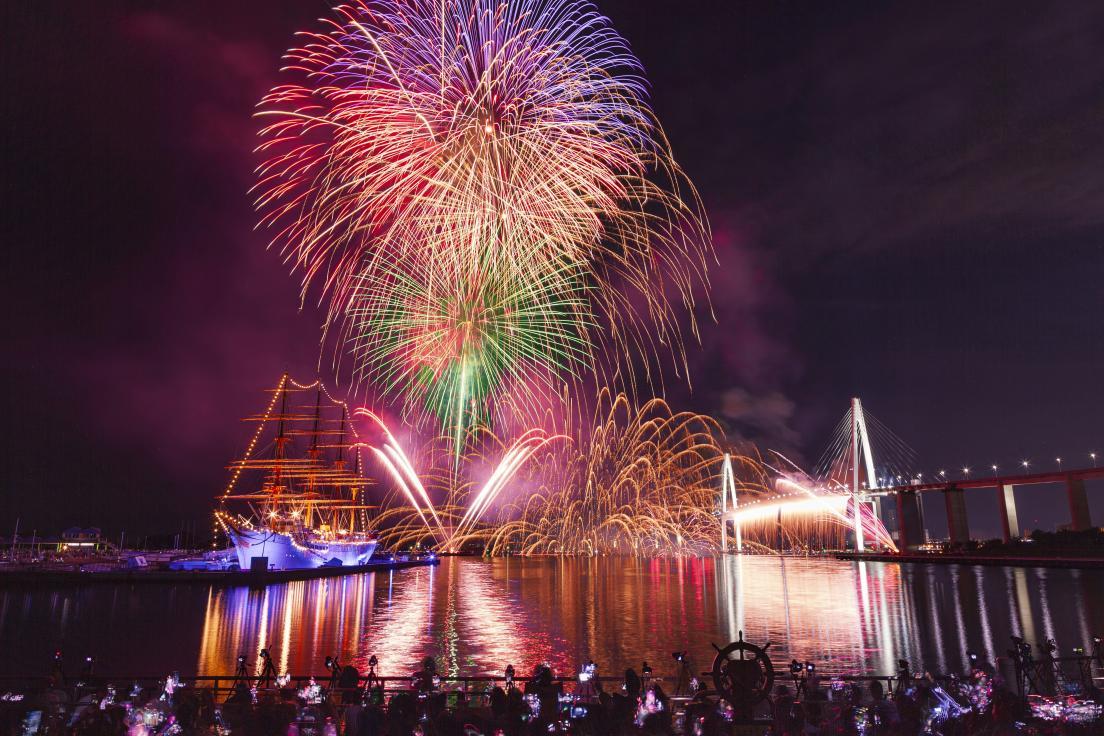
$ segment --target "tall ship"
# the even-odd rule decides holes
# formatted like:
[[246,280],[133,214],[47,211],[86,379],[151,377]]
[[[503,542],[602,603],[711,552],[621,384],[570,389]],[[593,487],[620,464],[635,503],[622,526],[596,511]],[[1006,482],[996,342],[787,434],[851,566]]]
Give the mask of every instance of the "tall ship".
[[378,543],[370,528],[364,496],[368,482],[362,472],[361,448],[345,402],[334,399],[320,381],[301,385],[285,373],[274,390],[264,413],[245,418],[257,426],[243,456],[229,465],[230,478],[214,515],[234,549],[240,569],[299,569],[326,566],[355,566],[368,562]]

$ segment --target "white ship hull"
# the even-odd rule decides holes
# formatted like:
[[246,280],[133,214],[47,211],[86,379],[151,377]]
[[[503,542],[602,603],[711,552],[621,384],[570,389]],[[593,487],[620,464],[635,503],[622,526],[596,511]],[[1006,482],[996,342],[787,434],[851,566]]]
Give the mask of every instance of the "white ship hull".
[[253,558],[267,558],[267,566],[271,569],[304,569],[325,566],[355,566],[367,563],[378,544],[375,540],[363,537],[339,541],[322,540],[309,534],[293,534],[273,531],[265,528],[255,529],[227,529],[235,548],[239,565],[242,570],[250,570]]

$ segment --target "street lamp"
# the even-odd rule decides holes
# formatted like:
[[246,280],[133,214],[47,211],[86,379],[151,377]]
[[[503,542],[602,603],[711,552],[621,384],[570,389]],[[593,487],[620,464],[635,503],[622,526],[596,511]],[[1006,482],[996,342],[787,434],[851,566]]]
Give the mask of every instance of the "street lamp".
[[1089,455],[1092,461],[1094,469],[1096,466],[1097,468],[1097,464],[1096,460],[1097,456],[1095,452],[1090,452]]
[[964,476],[964,477],[968,478],[970,471],[970,467],[966,466],[962,468],[962,472]]
[[998,465],[996,464],[992,464],[991,467],[994,474],[995,475],[996,474],[998,469]]
[[1025,470],[1027,470],[1029,466],[1029,461],[1027,460],[1023,460],[1022,463],[1021,463]]
[[1062,464],[1062,458],[1057,456],[1056,460],[1059,470],[1061,470]]

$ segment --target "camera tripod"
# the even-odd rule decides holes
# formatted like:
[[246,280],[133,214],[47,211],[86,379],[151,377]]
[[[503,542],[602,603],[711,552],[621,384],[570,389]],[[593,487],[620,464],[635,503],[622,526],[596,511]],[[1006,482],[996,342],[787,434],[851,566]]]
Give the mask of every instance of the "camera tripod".
[[256,685],[260,688],[271,687],[274,683],[276,676],[275,668],[270,655],[267,649],[261,649],[260,656],[264,663]]

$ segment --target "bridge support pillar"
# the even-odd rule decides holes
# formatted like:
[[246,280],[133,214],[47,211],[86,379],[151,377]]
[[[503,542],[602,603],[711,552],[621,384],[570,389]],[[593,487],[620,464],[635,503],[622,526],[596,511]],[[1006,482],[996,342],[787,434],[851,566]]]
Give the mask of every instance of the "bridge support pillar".
[[1021,536],[1018,521],[1014,493],[1014,488],[1012,484],[1005,483],[997,486],[997,497],[1000,516],[1003,542],[1007,544]]
[[952,545],[962,545],[968,542],[970,538],[969,531],[966,505],[963,490],[952,485],[943,490],[945,502],[950,540]]
[[1071,529],[1075,531],[1083,531],[1089,529],[1091,525],[1090,515],[1084,480],[1068,475],[1066,480],[1067,494],[1070,509]]
[[896,493],[898,539],[898,546],[902,552],[906,551],[911,547],[916,547],[924,542],[919,504],[919,497],[917,491],[903,490]]
[[887,496],[875,496],[872,500],[873,511],[876,518],[885,526],[887,522],[887,514],[890,512],[892,500]]

